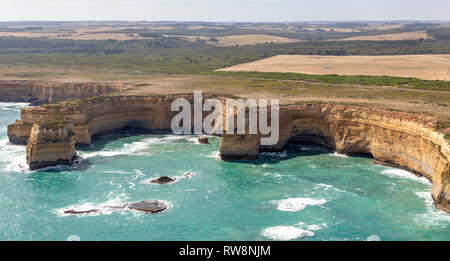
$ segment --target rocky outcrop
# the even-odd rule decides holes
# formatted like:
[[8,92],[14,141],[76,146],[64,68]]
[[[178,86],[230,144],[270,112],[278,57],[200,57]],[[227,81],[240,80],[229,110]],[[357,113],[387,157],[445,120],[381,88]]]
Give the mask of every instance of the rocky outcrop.
[[100,211],[98,209],[82,210],[79,211],[75,210],[71,209],[73,210],[68,210],[64,211],[64,214],[70,214],[74,215],[85,214],[96,213]]
[[132,85],[120,83],[98,82],[100,83],[64,83],[46,82],[24,81],[0,81],[0,101],[5,102],[29,102],[37,105],[52,102],[56,102],[71,99],[76,99],[97,96],[108,93],[123,91],[131,89]]
[[7,130],[10,143],[18,145],[26,145],[31,132],[32,126],[33,125],[29,125],[22,123],[24,122],[20,120],[16,120],[13,124],[9,125],[8,124]]
[[27,163],[31,170],[52,166],[61,165],[71,165],[76,155],[75,146],[75,134],[72,130],[73,124],[61,116],[59,115],[54,115],[41,118],[32,127],[30,136],[27,143]]
[[147,201],[143,201],[129,204],[126,206],[130,209],[144,212],[151,213],[157,213],[165,210],[169,207],[163,203],[159,201],[153,200],[145,200]]
[[101,206],[97,208],[84,210],[69,209],[64,211],[64,214],[70,214],[74,215],[87,214],[97,213],[103,210],[121,210],[128,209],[142,212],[151,213],[158,213],[167,210],[168,206],[162,202],[155,200],[146,200],[138,202],[125,204],[126,205],[112,206]]
[[208,138],[206,136],[202,135],[198,138],[198,142],[201,144],[209,144]]
[[186,172],[183,176],[188,179],[192,178],[194,175],[194,174],[190,172]]
[[[450,165],[449,161],[450,153],[449,144],[443,134],[434,130],[436,118],[420,115],[341,105],[292,105],[280,107],[280,138],[278,143],[272,146],[260,146],[260,135],[243,135],[225,134],[221,136],[220,155],[222,159],[256,159],[261,151],[281,151],[289,142],[306,142],[320,144],[338,152],[354,155],[364,154],[372,156],[376,160],[407,169],[432,181],[432,195],[437,207],[450,213]],[[171,104],[176,99],[182,97],[192,101],[192,96],[111,96],[66,103],[21,109],[21,122],[13,124],[8,133],[9,137],[23,137],[35,122],[44,116],[59,114],[64,116],[74,124],[73,131],[76,135],[76,144],[90,144],[93,135],[127,126],[142,127],[154,133],[171,132],[171,121],[177,112],[171,112]],[[224,115],[230,117],[235,115]]]
[[161,184],[159,185],[169,184],[175,182],[176,180],[175,178],[171,178],[167,176],[163,176],[161,177],[160,177],[156,179],[150,181],[150,183]]

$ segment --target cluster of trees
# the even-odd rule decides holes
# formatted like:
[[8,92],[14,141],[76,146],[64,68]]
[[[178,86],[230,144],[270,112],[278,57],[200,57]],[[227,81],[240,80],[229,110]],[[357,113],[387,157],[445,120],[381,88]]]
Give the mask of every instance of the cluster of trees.
[[184,73],[191,74],[208,72],[220,68],[257,60],[280,54],[307,55],[384,55],[450,53],[450,41],[322,41],[300,42],[277,44],[265,44],[242,46],[231,46],[225,47],[213,45],[200,41],[189,41],[178,38],[136,39],[123,41],[111,40],[84,40],[0,37],[0,64],[7,64],[49,65],[62,66],[103,66],[107,68],[111,68],[163,73]]
[[437,28],[433,29],[427,30],[427,34],[432,37],[433,37],[437,40],[450,40],[450,28]]

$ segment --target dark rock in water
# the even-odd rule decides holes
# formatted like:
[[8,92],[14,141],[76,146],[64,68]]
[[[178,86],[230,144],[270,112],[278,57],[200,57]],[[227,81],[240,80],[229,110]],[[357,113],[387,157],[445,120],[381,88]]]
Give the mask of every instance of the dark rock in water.
[[139,211],[153,213],[157,213],[163,211],[167,209],[167,205],[159,201],[153,200],[145,200],[147,201],[143,201],[129,204],[126,206],[130,209]]
[[159,178],[154,180],[150,181],[152,183],[163,184],[167,184],[172,183],[176,181],[176,179],[165,176],[163,176]]
[[194,176],[194,174],[190,172],[188,172],[184,174],[185,179],[186,178],[190,178]]
[[[142,211],[142,212],[153,213],[157,213],[165,210],[169,207],[163,203],[159,201],[155,200],[146,200],[140,202],[125,204],[126,205],[110,206],[106,206],[98,207],[103,209],[120,210],[127,208],[131,210]],[[99,212],[101,210],[97,209],[83,210],[79,211],[71,209],[72,210],[67,210],[63,212],[66,214],[74,214],[72,215],[81,214],[87,214]]]
[[208,138],[206,136],[202,135],[198,138],[198,142],[201,144],[209,144]]
[[98,209],[93,209],[89,210],[81,211],[71,210],[67,210],[63,212],[66,214],[84,214],[95,213],[99,211]]

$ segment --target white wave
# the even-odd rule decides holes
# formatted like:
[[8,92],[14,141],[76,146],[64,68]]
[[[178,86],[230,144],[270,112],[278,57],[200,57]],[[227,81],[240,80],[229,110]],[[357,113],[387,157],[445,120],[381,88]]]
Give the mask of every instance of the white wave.
[[417,192],[415,193],[418,197],[424,199],[426,206],[426,213],[417,215],[415,222],[419,225],[429,227],[440,227],[447,228],[450,224],[450,215],[447,213],[442,211],[435,208],[432,197],[430,191],[425,191],[421,192]]
[[103,171],[103,173],[112,174],[128,174],[131,172],[119,171]]
[[350,156],[341,153],[335,152],[333,153],[328,154],[332,156],[339,157],[347,158]]
[[30,103],[16,102],[0,102],[0,108],[4,108],[11,109],[9,108],[19,109],[23,107],[29,106]]
[[324,187],[326,191],[327,190],[334,187],[331,185],[320,183],[321,184],[317,184],[317,186]]
[[287,152],[285,151],[281,152],[263,152],[259,154],[262,156],[266,156],[277,157],[286,158],[287,156]]
[[310,231],[316,231],[322,229],[322,226],[318,225],[311,225],[307,226],[307,229]]
[[316,206],[325,204],[327,201],[323,199],[302,198],[287,198],[287,199],[276,201],[275,202],[277,205],[277,210],[281,211],[292,212],[297,212],[302,210],[308,206]]
[[207,156],[209,158],[213,158],[219,160],[221,159],[220,154],[220,152],[218,151],[216,151]]
[[99,152],[85,153],[80,153],[81,156],[86,159],[95,157],[99,156],[104,157],[111,157],[120,155],[124,155],[128,153],[117,151],[97,151]]
[[413,180],[418,181],[425,184],[430,184],[430,182],[427,178],[423,177],[419,177],[412,173],[408,171],[402,169],[398,169],[390,168],[391,169],[386,169],[381,172],[381,174],[386,175],[392,177],[402,178],[409,179]]
[[[188,141],[194,143],[198,143],[198,139],[192,136],[173,135],[169,135],[161,138],[157,137],[151,137],[142,139],[142,140],[123,145],[122,148],[115,150],[107,150],[99,151],[88,153],[80,153],[80,157],[81,156],[86,159],[99,156],[102,157],[111,157],[123,155],[128,155],[139,154],[146,150],[152,145],[158,144],[171,143],[175,141],[183,140]],[[144,152],[147,154],[149,152]]]
[[313,236],[315,234],[311,231],[306,230],[293,226],[276,226],[272,227],[269,227],[263,230],[262,235],[262,236],[275,240],[281,240],[285,241],[288,240],[292,240],[300,238]]
[[26,146],[17,145],[9,144],[8,138],[0,140],[0,152],[2,156],[0,159],[0,163],[3,163],[4,169],[7,172],[24,172],[28,171],[28,166],[26,162],[26,158],[25,156],[26,150]]

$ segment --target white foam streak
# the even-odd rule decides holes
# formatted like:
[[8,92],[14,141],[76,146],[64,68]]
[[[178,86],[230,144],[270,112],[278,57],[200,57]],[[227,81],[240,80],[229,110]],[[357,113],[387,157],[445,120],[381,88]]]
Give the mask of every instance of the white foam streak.
[[308,206],[317,206],[325,204],[327,201],[323,199],[301,198],[287,198],[287,199],[276,201],[275,202],[277,205],[277,210],[281,211],[290,212],[296,212],[300,211],[304,209]]
[[450,215],[447,213],[439,210],[435,208],[431,194],[429,191],[424,191],[422,192],[416,192],[416,195],[424,200],[426,205],[426,213],[418,215],[415,219],[415,222],[420,225],[424,225],[428,227],[440,227],[447,228],[450,223]]
[[273,227],[269,227],[265,229],[262,233],[263,236],[269,238],[269,239],[286,241],[288,240],[292,240],[300,238],[313,236],[314,234],[313,232],[292,226],[275,226]]
[[30,103],[16,102],[0,102],[0,109],[13,109],[17,110],[30,105],[28,104]]
[[[188,141],[192,143],[198,144],[198,138],[191,136],[183,136],[172,135],[160,138],[156,137],[151,137],[143,139],[142,140],[123,145],[121,149],[117,150],[107,150],[99,151],[88,153],[81,153],[81,156],[86,159],[99,156],[102,157],[112,157],[124,155],[138,155],[142,153],[152,145],[158,144],[171,143],[177,141],[183,140]],[[145,154],[149,154],[149,152],[145,152]]]
[[382,171],[381,174],[386,175],[392,177],[400,178],[409,179],[413,180],[418,181],[425,184],[430,184],[430,181],[424,177],[419,177],[410,172],[405,170],[399,169],[390,168]]
[[336,152],[329,154],[329,155],[337,157],[347,158],[350,156],[341,153]]

